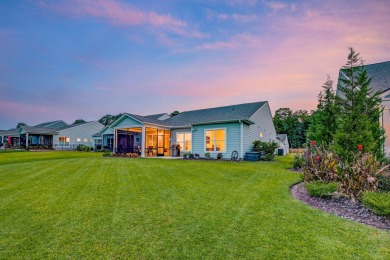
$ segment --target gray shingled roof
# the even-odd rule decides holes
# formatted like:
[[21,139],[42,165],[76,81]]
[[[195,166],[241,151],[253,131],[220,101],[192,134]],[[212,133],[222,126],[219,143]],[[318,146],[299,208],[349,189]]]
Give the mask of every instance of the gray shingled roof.
[[148,115],[143,117],[147,117],[148,118],[157,120],[164,115],[168,114],[166,113],[159,113],[161,114]]
[[0,135],[9,136],[15,136],[19,137],[19,135],[17,131],[17,129],[10,129],[8,130],[0,130]]
[[125,113],[127,115],[132,117],[141,122],[153,124],[170,127],[188,127],[192,125],[201,124],[223,122],[231,122],[241,120],[251,124],[250,117],[264,105],[266,101],[258,102],[234,105],[219,107],[204,109],[181,112],[180,114],[165,120],[158,120],[143,116],[133,114]]
[[56,120],[56,121],[47,122],[36,125],[33,127],[42,128],[49,128],[58,129],[69,125],[64,122],[65,121],[60,120]]
[[223,122],[243,120],[248,121],[253,114],[263,106],[267,102],[253,102],[255,103],[250,103],[234,105],[219,107],[204,109],[189,111],[182,112],[175,116],[163,121],[172,126],[188,126],[196,124],[208,123],[217,122]]
[[[389,89],[390,89],[390,61],[386,61],[386,62],[364,65],[364,68],[367,70],[368,76],[372,78],[371,83],[371,87],[373,88],[374,92],[378,91],[383,92]],[[339,78],[344,77],[341,72],[344,69],[340,69]]]
[[277,134],[277,135],[279,138],[281,142],[285,142],[286,138],[287,138],[287,134]]
[[169,126],[169,124],[167,124],[166,120],[160,120],[154,119],[147,117],[133,114],[125,113],[126,114],[132,117],[141,122],[146,123],[155,124],[163,126]]
[[34,134],[52,134],[56,133],[56,129],[50,128],[41,127],[29,126],[24,126],[23,129],[25,133]]

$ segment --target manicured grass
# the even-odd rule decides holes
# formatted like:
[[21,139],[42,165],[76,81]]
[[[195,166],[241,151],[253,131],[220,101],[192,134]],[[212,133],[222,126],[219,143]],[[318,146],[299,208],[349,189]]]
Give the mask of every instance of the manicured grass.
[[[6,159],[10,154],[0,154],[0,161],[7,160],[11,163],[0,165],[0,258],[173,258],[177,259],[184,258],[231,258],[268,259],[272,258],[303,259],[363,259],[378,258],[385,259],[390,257],[390,234],[385,232],[321,212],[293,199],[289,192],[290,185],[299,180],[299,174],[288,171],[292,157],[276,158],[277,162],[237,163],[223,162],[114,158],[102,158],[100,154],[78,153],[89,158],[78,158],[60,159],[57,154],[52,156],[41,154],[47,158],[37,161],[22,162],[15,159]],[[73,158],[73,153],[65,153]]]
[[11,150],[7,150],[7,151],[0,153],[0,165],[17,163],[21,163],[38,161],[58,159],[84,158],[97,157],[101,157],[102,153],[85,152],[73,151],[33,151],[29,152],[24,150],[20,151]]

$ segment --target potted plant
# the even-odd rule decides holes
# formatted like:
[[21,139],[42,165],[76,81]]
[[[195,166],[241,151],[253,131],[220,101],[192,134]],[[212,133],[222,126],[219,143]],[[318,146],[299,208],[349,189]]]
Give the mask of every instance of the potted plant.
[[222,153],[218,153],[217,156],[218,161],[219,160],[223,158],[223,154]]
[[206,152],[205,155],[206,159],[210,159],[211,156],[209,152]]
[[200,158],[200,155],[197,153],[196,152],[194,156],[196,157],[194,157],[196,160]]
[[189,153],[184,153],[183,155],[183,159],[187,159],[189,155]]

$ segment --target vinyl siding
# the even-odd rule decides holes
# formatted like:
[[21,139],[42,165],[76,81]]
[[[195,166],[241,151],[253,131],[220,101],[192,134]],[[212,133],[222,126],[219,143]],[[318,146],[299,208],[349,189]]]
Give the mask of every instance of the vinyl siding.
[[[268,102],[262,106],[258,111],[254,113],[250,119],[255,124],[249,125],[245,125],[243,130],[244,134],[243,141],[243,148],[244,152],[252,151],[253,145],[253,141],[258,140],[267,142],[272,141],[276,141],[276,131],[273,123],[272,116]],[[261,139],[260,137],[260,132],[264,133]]]
[[[67,149],[73,149],[78,146],[76,145],[83,144],[92,147],[94,146],[93,135],[98,132],[102,129],[103,125],[97,121],[93,121],[95,122],[91,122],[77,126],[58,131],[58,135],[54,135],[53,138],[53,143],[54,149],[58,150]],[[70,138],[70,145],[69,147],[65,146],[64,147],[60,146],[59,145],[59,137],[66,137]],[[77,142],[77,138],[81,138],[81,142]],[[87,138],[87,142],[84,142],[84,138]]]
[[125,116],[121,121],[116,124],[114,128],[117,129],[123,128],[140,127],[142,126],[142,123],[138,122],[140,121],[134,120],[135,119],[128,117],[130,116]]
[[[233,151],[235,150],[240,152],[240,123],[228,123],[226,124],[216,124],[204,125],[194,126],[194,129],[192,133],[192,153],[198,153],[202,158],[206,152],[205,149],[205,138],[204,134],[206,129],[217,129],[226,128],[226,150],[223,154],[223,158],[230,158]],[[216,158],[219,152],[210,152],[212,157]]]
[[114,134],[114,130],[112,128],[108,127],[102,132],[102,135],[107,134]]

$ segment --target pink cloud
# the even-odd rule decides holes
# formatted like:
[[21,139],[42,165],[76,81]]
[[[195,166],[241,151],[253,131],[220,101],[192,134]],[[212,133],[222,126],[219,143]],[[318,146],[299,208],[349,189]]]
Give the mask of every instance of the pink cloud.
[[204,36],[202,33],[195,30],[191,30],[186,22],[175,18],[168,14],[161,14],[151,11],[142,11],[130,5],[118,1],[102,0],[91,1],[83,0],[71,0],[60,4],[54,4],[51,2],[40,2],[41,7],[57,12],[69,15],[80,17],[86,16],[104,20],[114,25],[121,26],[134,26],[147,25],[153,27],[163,28],[164,29],[186,37],[190,37],[199,38]]
[[288,7],[288,4],[283,2],[278,2],[268,1],[270,2],[265,2],[265,5],[270,8],[274,10],[278,10],[283,9]]

